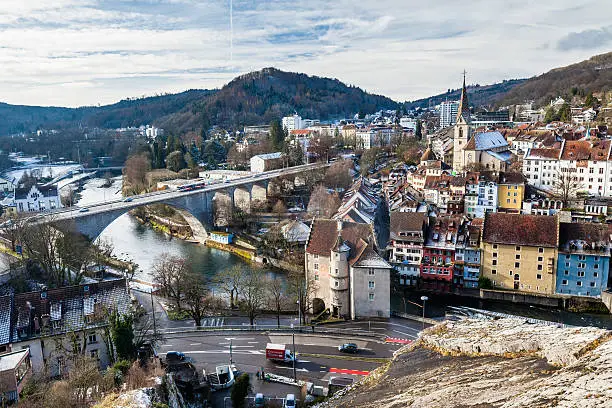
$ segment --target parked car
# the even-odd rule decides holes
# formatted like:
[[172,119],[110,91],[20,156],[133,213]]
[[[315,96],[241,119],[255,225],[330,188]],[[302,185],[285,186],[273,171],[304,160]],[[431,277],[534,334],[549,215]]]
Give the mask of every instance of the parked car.
[[352,343],[346,343],[339,346],[338,345],[338,349],[340,352],[353,353],[357,353],[358,351],[358,347],[356,344]]
[[255,397],[255,407],[258,408],[263,408],[265,405],[265,399],[263,394],[261,393],[257,393]]
[[80,213],[88,212],[90,210],[87,208],[82,208],[80,209],[79,210]]
[[287,394],[283,408],[295,408],[296,405],[295,396],[294,394]]
[[297,207],[292,207],[288,209],[288,212],[301,212],[304,210],[300,207],[299,207],[295,206]]
[[132,202],[133,200],[133,198],[132,197],[128,197],[124,199],[123,198],[123,202]]

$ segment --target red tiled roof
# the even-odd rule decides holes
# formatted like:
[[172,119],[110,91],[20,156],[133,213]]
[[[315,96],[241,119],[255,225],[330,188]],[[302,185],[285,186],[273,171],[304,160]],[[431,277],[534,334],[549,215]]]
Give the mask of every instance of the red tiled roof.
[[561,159],[566,160],[593,160],[600,161],[607,160],[610,147],[610,140],[596,140],[592,142],[587,140],[566,140]]
[[425,213],[401,212],[392,212],[390,216],[390,228],[391,232],[398,233],[402,231],[421,231],[425,222],[427,217]]
[[529,154],[528,159],[537,158],[554,159],[558,159],[561,152],[560,149],[552,148],[553,149],[539,148],[529,149]]
[[515,214],[500,213],[487,213],[485,218],[483,240],[488,243],[509,244],[546,247],[557,247],[558,243],[559,224],[556,216],[546,216]]
[[329,256],[331,249],[334,245],[338,236],[337,231],[337,221],[333,220],[315,220],[313,223],[308,244],[306,251],[311,254]]
[[306,129],[294,129],[296,130],[291,130],[290,133],[292,135],[307,135],[311,133],[313,131]]

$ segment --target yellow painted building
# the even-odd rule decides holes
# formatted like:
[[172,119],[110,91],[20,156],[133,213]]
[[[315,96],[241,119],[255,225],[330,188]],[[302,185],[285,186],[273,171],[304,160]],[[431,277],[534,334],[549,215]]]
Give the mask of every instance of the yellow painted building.
[[499,178],[498,187],[498,209],[513,212],[520,212],[525,192],[525,183],[522,175],[517,173],[502,173]]
[[541,216],[517,214],[493,213],[487,213],[485,219],[482,246],[482,276],[491,280],[495,288],[542,294],[555,294],[555,265],[558,251],[559,229],[559,224],[557,216]]

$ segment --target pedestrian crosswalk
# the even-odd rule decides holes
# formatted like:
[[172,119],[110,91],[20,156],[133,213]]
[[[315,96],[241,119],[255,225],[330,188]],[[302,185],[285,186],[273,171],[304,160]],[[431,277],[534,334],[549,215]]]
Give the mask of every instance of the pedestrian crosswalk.
[[202,327],[219,327],[224,325],[224,318],[220,317],[218,318],[206,318],[202,320]]

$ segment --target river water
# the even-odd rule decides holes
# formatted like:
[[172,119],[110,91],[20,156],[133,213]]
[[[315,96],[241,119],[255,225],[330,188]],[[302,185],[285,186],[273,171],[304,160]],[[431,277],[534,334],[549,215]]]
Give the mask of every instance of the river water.
[[[104,230],[99,239],[112,242],[115,255],[120,259],[132,261],[139,265],[135,278],[148,282],[152,281],[151,272],[157,260],[161,254],[166,253],[187,258],[190,262],[193,269],[201,273],[208,280],[221,271],[236,265],[241,265],[246,268],[255,268],[259,266],[247,262],[234,254],[197,244],[184,241],[154,230],[148,226],[140,223],[127,213],[118,218]],[[121,176],[113,178],[113,185],[108,188],[103,188],[104,180],[98,178],[89,180],[84,184],[78,204],[88,204],[121,198]],[[266,269],[270,275],[280,279],[286,279],[283,274]]]

